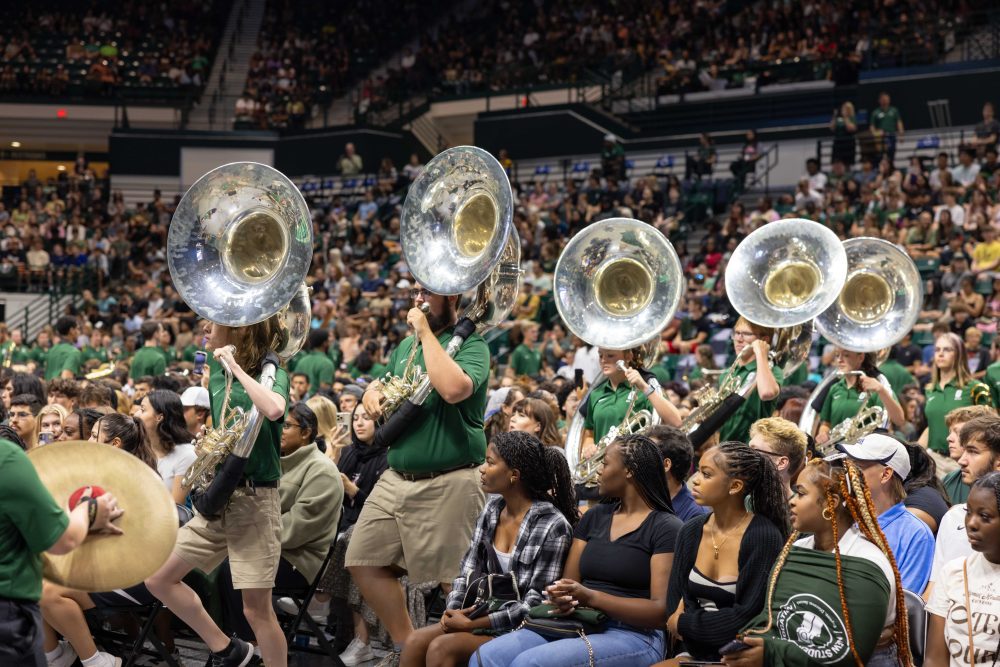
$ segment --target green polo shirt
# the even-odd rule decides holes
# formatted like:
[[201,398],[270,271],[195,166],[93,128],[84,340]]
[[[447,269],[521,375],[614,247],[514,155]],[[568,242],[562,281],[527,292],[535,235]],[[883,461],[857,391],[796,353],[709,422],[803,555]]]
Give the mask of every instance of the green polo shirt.
[[3,501],[0,505],[0,598],[39,601],[42,588],[42,564],[40,554],[54,545],[65,531],[70,519],[40,480],[37,472],[25,453],[16,445],[7,440],[0,439],[0,486],[3,490]]
[[986,371],[984,378],[984,382],[988,385],[991,394],[992,400],[994,406],[1000,406],[1000,360],[989,366]]
[[967,502],[968,497],[971,487],[962,481],[962,469],[957,469],[947,474],[941,481],[953,505]]
[[64,370],[68,370],[72,372],[74,376],[78,373],[82,362],[82,356],[80,351],[74,346],[68,343],[59,343],[49,350],[46,359],[46,366],[45,377],[46,381],[59,377]]
[[894,134],[897,132],[898,124],[901,118],[900,114],[897,108],[893,106],[890,106],[884,110],[880,107],[875,109],[871,116],[871,126],[887,133]]
[[[745,443],[749,441],[749,431],[752,424],[760,419],[772,416],[777,402],[777,398],[767,401],[761,401],[758,391],[754,390],[735,413],[724,423],[719,432],[721,442],[733,440]],[[741,386],[751,372],[756,372],[757,367],[755,359],[744,366],[736,366],[735,371]],[[783,374],[780,368],[774,367],[773,373],[779,387],[783,384]],[[730,372],[728,370],[720,376],[720,386],[728,377]]]
[[81,350],[82,361],[85,365],[89,361],[95,359],[101,363],[106,363],[108,360],[108,351],[104,348],[98,348],[88,345]]
[[[821,421],[835,427],[847,419],[853,418],[861,410],[860,396],[862,392],[858,386],[848,387],[844,377],[833,384],[826,396],[820,412]],[[864,407],[878,406],[885,407],[876,392],[870,392]]]
[[15,345],[13,341],[7,341],[0,349],[0,357],[5,361],[9,360],[12,365],[27,363],[32,357],[30,348],[24,345]]
[[141,377],[162,375],[166,369],[166,360],[158,347],[141,347],[134,355],[130,367],[129,378],[135,380]]
[[901,364],[895,359],[889,359],[879,367],[879,371],[887,378],[894,394],[897,398],[901,396],[904,387],[911,384],[915,384],[916,380],[910,372]]
[[332,385],[335,367],[333,362],[324,351],[314,350],[308,353],[297,362],[294,372],[307,374],[309,378],[310,386],[314,392],[318,391],[324,386],[328,387]]
[[[589,396],[587,413],[584,428],[593,432],[595,442],[599,442],[608,433],[611,428],[619,425],[624,419],[627,413],[629,404],[629,395],[632,389],[631,385],[626,381],[619,383],[617,387],[612,387],[611,382],[606,380],[592,389]],[[636,389],[636,394],[633,413],[643,410],[653,411],[652,405],[642,392]]]
[[516,375],[527,375],[533,377],[539,374],[541,366],[541,352],[533,349],[523,343],[517,346],[511,355],[510,365]]
[[948,413],[957,408],[975,405],[989,405],[991,401],[988,389],[983,383],[976,381],[971,382],[964,387],[958,387],[957,379],[953,379],[943,387],[937,386],[929,387],[926,392],[925,416],[928,424],[928,445],[930,449],[947,456],[948,452],[947,438],[948,429],[945,423],[945,418]]
[[185,362],[194,363],[195,359],[195,354],[199,351],[199,347],[193,343],[189,343],[183,350],[181,354],[181,360]]
[[[244,471],[244,477],[255,482],[277,481],[280,476],[280,442],[284,419],[284,415],[276,421],[271,421],[261,415],[262,422],[260,430]],[[211,412],[214,424],[220,424],[221,412],[225,398],[226,377],[223,369],[213,355],[209,355],[207,361],[210,371],[209,388]],[[242,385],[234,379],[230,397],[230,409],[241,407],[248,413],[253,408],[253,404]],[[289,393],[289,379],[285,370],[278,367],[272,391],[285,399],[287,412]]]
[[[454,360],[472,381],[473,387],[470,397],[455,404],[446,403],[436,391],[431,391],[423,405],[424,415],[414,426],[389,447],[388,465],[395,470],[411,473],[435,472],[480,463],[485,460],[486,442],[483,418],[485,411],[489,370],[489,349],[483,337],[474,333],[461,347]],[[402,341],[389,357],[388,368],[394,377],[401,377],[414,342],[412,335]],[[444,348],[451,339],[453,330],[449,328],[436,337]],[[422,345],[415,357],[414,364],[424,368]]]
[[47,362],[47,357],[52,348],[46,349],[36,345],[29,350],[29,359],[35,361],[39,366],[44,367]]

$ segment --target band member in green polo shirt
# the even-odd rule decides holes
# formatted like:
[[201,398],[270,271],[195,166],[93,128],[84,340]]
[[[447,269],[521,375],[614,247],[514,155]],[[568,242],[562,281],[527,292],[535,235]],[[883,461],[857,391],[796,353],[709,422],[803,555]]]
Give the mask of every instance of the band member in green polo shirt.
[[82,364],[82,354],[74,345],[79,333],[76,319],[70,316],[63,316],[56,321],[56,330],[61,340],[58,344],[52,347],[48,352],[45,363],[45,381],[59,377],[71,379],[77,375]]
[[874,135],[883,139],[883,155],[892,163],[895,157],[897,138],[903,134],[904,127],[899,110],[890,104],[890,96],[886,91],[879,94],[879,107],[872,112],[870,126]]
[[943,333],[936,339],[931,380],[925,391],[926,396],[925,415],[927,422],[927,427],[921,435],[919,442],[937,454],[948,457],[947,437],[949,432],[945,422],[945,416],[956,408],[974,405],[993,405],[989,388],[985,383],[974,380],[969,370],[964,344],[961,337],[953,333]]
[[[1000,359],[987,368],[984,380],[990,389],[993,406],[1000,406]],[[998,345],[995,338],[994,346]]]
[[[584,423],[584,432],[581,442],[581,458],[590,458],[596,451],[596,444],[605,437],[611,428],[619,425],[625,418],[629,409],[630,395],[635,391],[632,413],[642,410],[655,411],[665,425],[677,427],[681,425],[681,417],[676,408],[662,393],[657,378],[641,368],[640,349],[622,351],[599,348],[599,359],[602,372],[606,379],[591,390],[586,402],[586,415]],[[620,360],[627,366],[624,371],[617,366]]]
[[510,361],[510,366],[515,376],[526,375],[534,378],[539,374],[541,367],[541,349],[536,346],[539,330],[539,324],[529,320],[522,320],[515,324],[515,330],[511,331],[511,339],[522,338],[511,354]]
[[309,385],[314,393],[324,390],[329,390],[332,385],[335,368],[334,363],[327,354],[327,347],[329,343],[329,331],[321,328],[315,328],[310,331],[308,339],[308,353],[298,360],[295,367],[295,373],[305,373],[309,378]]
[[106,493],[92,500],[82,501],[70,512],[65,511],[42,484],[34,467],[20,447],[7,440],[0,439],[0,486],[4,491],[4,499],[0,506],[0,664],[22,667],[48,667],[43,647],[42,619],[38,604],[42,590],[42,552],[58,555],[66,554],[82,544],[89,533],[103,532],[120,535],[120,529],[110,523],[122,514],[112,493]]
[[209,398],[214,425],[231,424],[222,414],[227,392],[227,380],[220,361],[224,361],[233,372],[228,409],[241,408],[248,413],[255,406],[263,419],[239,484],[219,518],[211,519],[198,514],[180,529],[174,550],[160,570],[146,581],[148,589],[200,636],[213,654],[214,665],[246,665],[252,657],[254,647],[240,639],[227,637],[208,614],[197,595],[182,580],[194,567],[207,574],[229,558],[235,588],[241,591],[245,613],[258,641],[263,661],[269,666],[280,667],[287,665],[287,643],[272,606],[271,595],[281,556],[281,512],[278,484],[280,476],[280,444],[289,392],[288,374],[282,369],[277,369],[272,387],[268,389],[258,382],[266,355],[277,346],[280,333],[280,314],[260,323],[236,328],[213,324],[206,345],[214,353],[209,359]]
[[29,352],[29,359],[34,361],[39,368],[45,368],[47,356],[52,347],[50,334],[48,330],[44,329],[37,334],[36,339]]
[[[458,570],[484,502],[477,467],[484,461],[486,448],[483,418],[485,412],[489,363],[489,347],[478,333],[470,336],[452,359],[444,349],[453,336],[458,296],[443,296],[418,288],[406,319],[414,332],[392,352],[388,366],[393,377],[402,377],[412,348],[419,340],[420,348],[413,363],[425,369],[433,390],[423,404],[415,425],[389,446],[388,469],[381,477],[363,507],[344,560],[362,594],[389,631],[397,653],[413,631],[404,593],[396,577],[406,571],[411,582],[442,582],[449,587]],[[382,412],[382,381],[371,382],[362,399],[367,414],[377,416]],[[430,308],[426,317],[419,307],[426,303]]]
[[11,338],[0,347],[0,358],[4,367],[9,367],[13,365],[21,365],[27,363],[31,358],[31,350],[24,344],[23,337],[23,331],[19,328],[13,328],[11,331]]
[[[838,347],[835,357],[836,370],[844,374],[830,389],[825,398],[820,414],[821,424],[816,436],[817,442],[821,444],[827,442],[830,430],[846,420],[854,418],[862,408],[877,406],[885,408],[888,418],[895,426],[900,427],[906,422],[902,408],[894,395],[887,379],[880,373],[875,363],[876,352],[853,352]],[[862,405],[861,396],[864,392],[868,397]]]
[[[770,341],[774,333],[772,329],[755,324],[741,316],[733,327],[733,341],[734,351],[739,361],[735,366],[734,373],[743,385],[750,373],[756,373],[756,389],[749,394],[741,406],[726,422],[719,431],[719,441],[730,441],[749,442],[749,431],[752,424],[760,419],[772,416],[783,379],[781,368],[772,368],[769,362]],[[728,369],[719,379],[720,386],[726,381],[730,374]],[[754,351],[743,356],[743,352],[749,345]]]
[[129,376],[133,381],[146,376],[154,377],[163,374],[166,369],[166,360],[159,347],[159,333],[162,325],[157,321],[147,320],[141,326],[140,331],[144,341],[143,346],[133,356],[130,367]]

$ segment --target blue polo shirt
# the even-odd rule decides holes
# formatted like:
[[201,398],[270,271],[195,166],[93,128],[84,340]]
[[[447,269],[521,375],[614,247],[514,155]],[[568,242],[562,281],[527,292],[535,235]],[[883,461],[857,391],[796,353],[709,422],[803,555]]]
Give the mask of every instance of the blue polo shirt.
[[919,595],[923,593],[931,573],[935,543],[933,534],[928,526],[922,521],[905,509],[902,502],[888,509],[878,517],[879,524],[894,555],[900,574],[903,588]]
[[704,514],[709,512],[711,508],[700,506],[695,502],[691,493],[686,485],[682,485],[677,494],[672,497],[672,503],[675,514],[681,521],[685,522],[690,519]]

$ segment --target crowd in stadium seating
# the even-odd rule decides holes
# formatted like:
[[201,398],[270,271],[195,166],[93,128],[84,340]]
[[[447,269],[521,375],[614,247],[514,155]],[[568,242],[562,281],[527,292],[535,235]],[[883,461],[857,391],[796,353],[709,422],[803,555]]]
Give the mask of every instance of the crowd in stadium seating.
[[98,7],[84,3],[69,7],[64,2],[7,3],[0,12],[0,92],[35,95],[114,96],[123,88],[198,89],[204,84],[229,7],[227,1],[158,3],[140,0],[113,7]]

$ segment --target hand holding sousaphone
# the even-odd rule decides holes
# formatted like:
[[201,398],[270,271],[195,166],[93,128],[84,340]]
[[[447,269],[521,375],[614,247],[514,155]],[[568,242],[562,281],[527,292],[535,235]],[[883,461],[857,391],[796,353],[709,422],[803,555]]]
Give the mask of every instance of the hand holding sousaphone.
[[135,457],[110,445],[70,440],[33,449],[28,454],[42,482],[58,503],[64,503],[84,489],[114,494],[122,514],[109,525],[109,530],[99,533],[92,532],[80,547],[64,555],[43,554],[44,578],[54,583],[86,592],[108,591],[137,585],[160,568],[172,551],[178,528],[177,510],[172,498],[157,473]]

